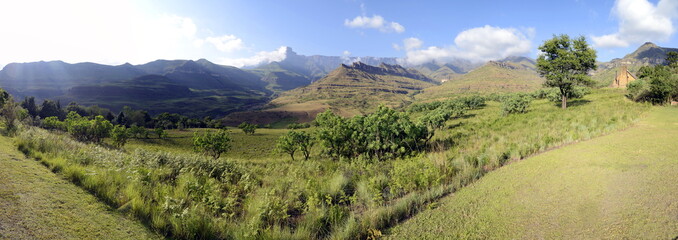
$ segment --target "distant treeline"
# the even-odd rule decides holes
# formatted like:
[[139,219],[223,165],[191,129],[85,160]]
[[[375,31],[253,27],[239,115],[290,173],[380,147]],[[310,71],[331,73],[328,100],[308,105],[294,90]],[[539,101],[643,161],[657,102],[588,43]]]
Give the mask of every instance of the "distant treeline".
[[83,106],[73,101],[63,108],[60,101],[46,99],[39,106],[36,102],[34,97],[26,97],[20,104],[35,121],[51,117],[55,117],[62,121],[66,119],[68,113],[75,112],[84,117],[93,118],[97,116],[102,116],[115,125],[122,125],[127,127],[136,126],[150,128],[175,129],[192,128],[217,128],[221,127],[221,122],[208,116],[203,118],[191,118],[175,113],[163,113],[152,116],[145,110],[135,110],[126,106],[117,114],[107,108],[103,108],[96,105],[90,106]]

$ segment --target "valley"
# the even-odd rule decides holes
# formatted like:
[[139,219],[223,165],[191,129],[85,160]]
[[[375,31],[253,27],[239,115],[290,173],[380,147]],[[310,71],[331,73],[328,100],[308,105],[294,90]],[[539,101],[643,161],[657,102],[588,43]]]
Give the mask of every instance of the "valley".
[[[0,238],[49,238],[48,230],[75,238],[101,238],[101,232],[110,232],[112,238],[221,239],[334,239],[505,238],[668,237],[676,229],[673,187],[668,176],[674,175],[673,141],[675,106],[654,106],[632,98],[629,89],[609,87],[621,65],[636,73],[641,66],[662,65],[671,50],[648,43],[621,59],[596,64],[598,70],[587,70],[593,81],[570,90],[567,109],[561,109],[561,90],[539,74],[539,60],[516,56],[484,62],[456,61],[407,65],[395,58],[300,55],[286,47],[284,60],[240,68],[216,64],[206,60],[158,60],[144,64],[111,66],[92,63],[41,62],[8,64],[0,73],[2,105],[2,149],[0,184],[0,199],[4,201],[5,213],[0,213]],[[95,206],[84,211],[97,217],[96,224],[86,227],[80,221],[96,221],[51,208],[39,209],[19,202],[32,187],[30,198],[38,202],[65,201],[70,205]],[[71,187],[54,198],[46,198],[44,179]],[[648,97],[654,97],[655,75],[644,76]],[[55,220],[75,227],[56,230],[44,227]],[[40,217],[13,216],[16,211],[34,212]],[[28,96],[39,102],[49,98],[48,104],[28,104]],[[38,175],[41,181],[22,182]],[[651,235],[641,235],[649,227]],[[667,71],[676,67],[668,62]]]

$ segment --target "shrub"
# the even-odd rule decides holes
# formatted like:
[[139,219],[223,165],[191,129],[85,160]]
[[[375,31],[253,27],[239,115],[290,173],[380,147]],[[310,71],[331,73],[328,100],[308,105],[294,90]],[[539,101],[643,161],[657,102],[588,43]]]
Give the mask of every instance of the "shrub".
[[531,97],[526,95],[520,94],[514,94],[503,99],[501,109],[503,115],[506,115],[520,113],[526,113],[532,99]]
[[119,148],[125,145],[127,141],[130,137],[130,132],[125,126],[121,125],[116,125],[111,131],[110,135],[114,145]]
[[231,147],[231,141],[230,135],[228,131],[223,129],[215,132],[211,131],[206,131],[201,134],[197,132],[194,133],[193,142],[194,150],[203,154],[211,157],[216,160],[220,157],[222,153],[227,152]]
[[50,116],[52,117],[48,117],[42,120],[42,127],[49,130],[55,130],[68,131],[64,122],[59,120],[58,117],[54,116]]
[[238,129],[239,128],[246,134],[253,135],[255,132],[257,128],[257,125],[255,124],[251,124],[246,122],[242,122],[242,123],[238,125]]
[[81,116],[77,113],[72,111],[68,115],[65,121],[66,128],[69,134],[78,141],[99,143],[104,139],[102,138],[108,137],[113,126],[110,122],[100,115],[91,120],[87,120],[87,118]]

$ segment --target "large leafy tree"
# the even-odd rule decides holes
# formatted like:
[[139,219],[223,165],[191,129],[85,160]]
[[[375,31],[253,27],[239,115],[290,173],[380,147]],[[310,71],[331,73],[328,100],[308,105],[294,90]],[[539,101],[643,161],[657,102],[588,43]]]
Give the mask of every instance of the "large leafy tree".
[[555,36],[551,39],[546,41],[538,48],[542,53],[537,60],[537,68],[540,75],[546,79],[545,86],[558,88],[561,96],[561,105],[563,109],[567,108],[567,101],[574,91],[576,85],[590,85],[592,82],[588,74],[589,70],[596,70],[596,51],[591,48],[586,41],[585,37],[581,36],[575,39],[571,39],[568,35],[563,34],[559,36]]

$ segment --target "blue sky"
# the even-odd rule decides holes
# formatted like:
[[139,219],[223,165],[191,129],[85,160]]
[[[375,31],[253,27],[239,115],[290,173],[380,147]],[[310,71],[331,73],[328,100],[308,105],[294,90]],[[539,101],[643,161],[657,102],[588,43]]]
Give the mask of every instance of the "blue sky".
[[361,1],[357,0],[315,1],[310,0],[266,1],[227,0],[223,1],[170,1],[150,0],[128,1],[84,1],[76,0],[54,1],[25,0],[21,1],[3,1],[0,10],[0,27],[5,31],[0,39],[0,63],[58,60],[73,62],[89,61],[108,64],[143,63],[157,59],[195,59],[204,58],[217,63],[239,66],[270,62],[283,58],[283,46],[290,46],[299,54],[310,55],[399,57],[406,63],[415,64],[433,60],[442,62],[457,58],[479,61],[498,59],[511,55],[536,56],[536,48],[545,40],[556,34],[583,35],[598,52],[598,60],[604,61],[623,56],[649,40],[661,46],[678,47],[675,35],[674,21],[678,15],[678,0],[574,0],[534,1]]

